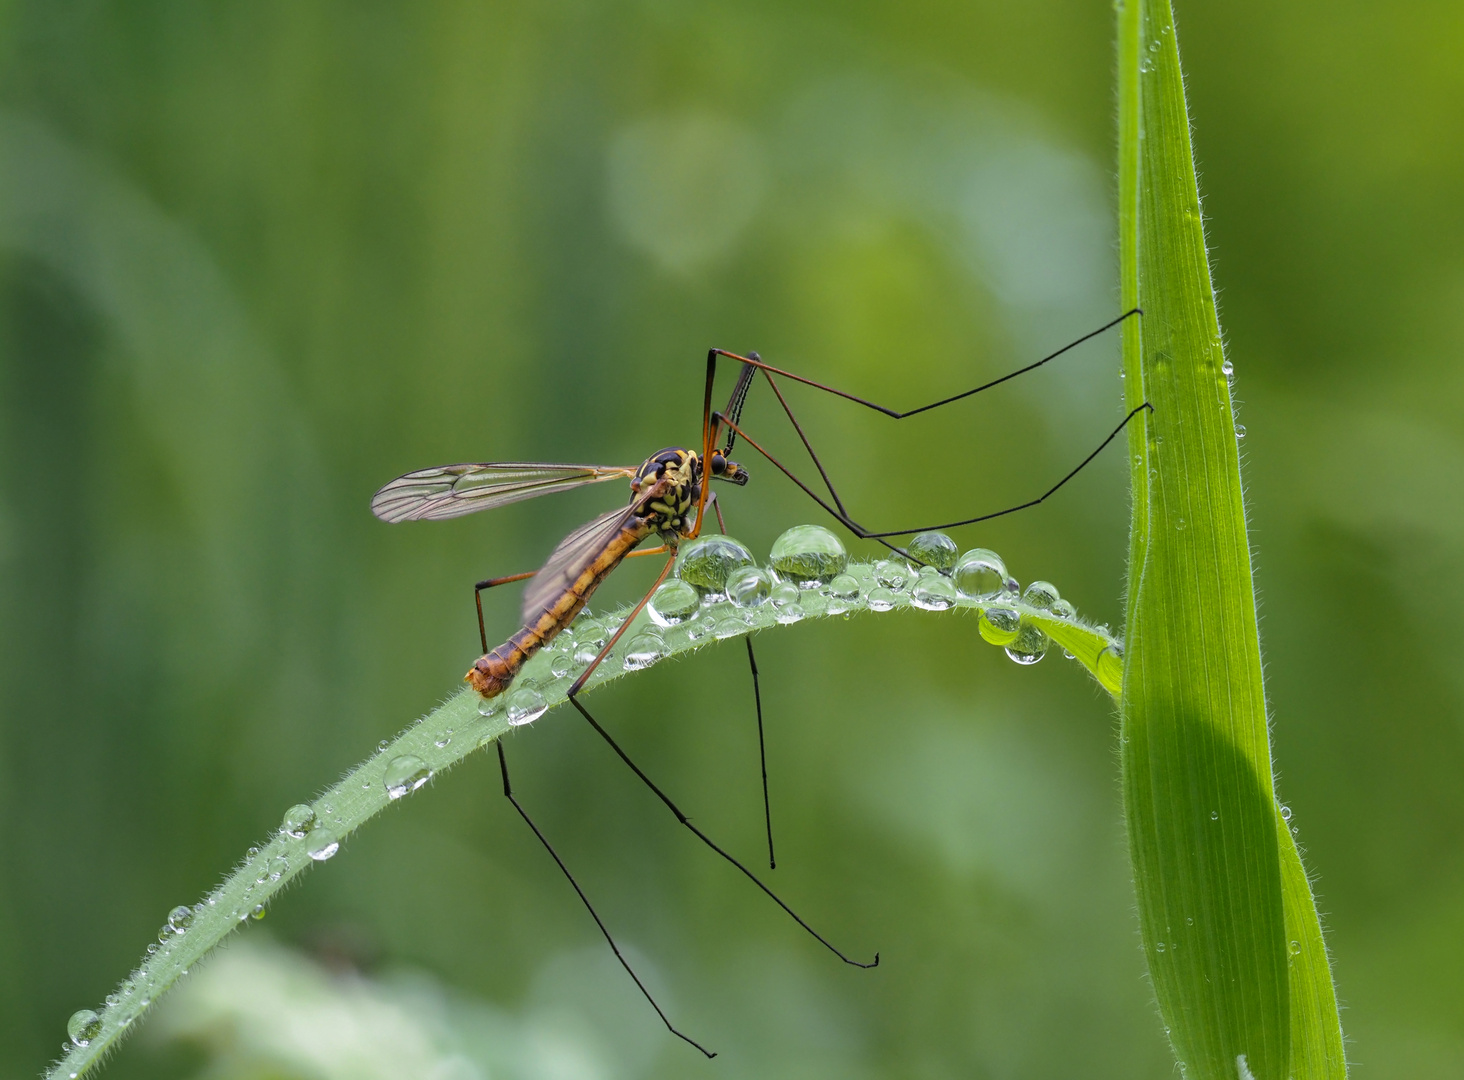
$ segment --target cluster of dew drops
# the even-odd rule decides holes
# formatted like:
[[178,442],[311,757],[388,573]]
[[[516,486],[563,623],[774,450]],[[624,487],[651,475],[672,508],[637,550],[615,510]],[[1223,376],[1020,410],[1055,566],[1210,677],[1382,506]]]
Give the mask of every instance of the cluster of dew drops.
[[[898,555],[874,564],[852,564],[839,538],[822,526],[800,525],[785,531],[773,545],[767,567],[759,566],[746,546],[726,535],[707,535],[680,548],[673,577],[659,587],[646,607],[651,625],[615,648],[603,663],[637,671],[690,644],[740,635],[757,626],[794,623],[808,617],[889,611],[905,605],[932,611],[951,610],[963,599],[979,605],[979,633],[1020,665],[1036,664],[1046,654],[1051,640],[1036,624],[1023,617],[1015,602],[1060,618],[1074,618],[1076,611],[1049,582],[1033,581],[1023,591],[995,552],[980,548],[961,553],[952,538],[940,532],[919,533],[904,547],[911,560]],[[604,646],[618,625],[585,612],[546,647],[555,680],[584,671]],[[282,838],[300,842],[314,861],[328,861],[341,846],[336,833],[311,805],[301,803],[286,811],[279,831]],[[503,707],[509,725],[527,725],[548,711],[541,685],[522,678],[505,696],[481,701],[480,712],[489,717]],[[431,780],[433,770],[418,756],[404,753],[388,762],[381,777],[388,798],[396,801]],[[173,908],[148,956],[180,944],[198,916],[217,903],[216,894],[196,906]],[[105,1001],[109,1011],[128,1004],[118,1021],[124,1026],[151,1003],[151,983],[139,970]],[[80,1009],[69,1018],[64,1049],[85,1048],[100,1035],[105,1021],[95,1010]],[[287,867],[288,855],[280,852],[257,868],[256,884],[276,883]],[[238,921],[264,918],[265,906],[246,902],[231,913]],[[324,803],[319,810],[328,818],[335,811]],[[251,847],[248,858],[256,860],[261,850]]]
[[[851,564],[844,546],[830,530],[816,525],[799,525],[784,532],[772,546],[767,565],[761,567],[745,545],[726,535],[707,535],[680,547],[673,576],[658,588],[646,607],[650,625],[616,644],[600,666],[605,672],[640,670],[691,644],[741,635],[773,621],[787,625],[809,617],[890,611],[905,605],[937,612],[951,609],[964,599],[980,606],[979,627],[982,636],[1019,664],[1032,665],[1044,657],[1051,641],[1038,625],[1023,617],[1013,601],[1060,618],[1075,618],[1076,611],[1049,582],[1035,581],[1022,590],[998,554],[982,548],[961,553],[952,538],[941,532],[917,534],[904,548],[910,559],[897,555],[874,564]],[[585,612],[544,648],[555,680],[576,676],[591,664],[619,625],[613,618],[602,619]],[[510,726],[526,725],[548,711],[543,685],[522,676],[505,696],[482,701],[480,712],[493,716],[501,707]],[[403,765],[404,771],[421,764],[415,757]]]

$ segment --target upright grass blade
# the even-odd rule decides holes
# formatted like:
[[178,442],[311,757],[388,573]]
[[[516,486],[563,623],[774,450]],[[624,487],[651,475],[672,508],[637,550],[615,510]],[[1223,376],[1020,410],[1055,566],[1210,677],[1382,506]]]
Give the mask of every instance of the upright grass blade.
[[1143,941],[1159,1007],[1184,1075],[1192,1080],[1306,1080],[1345,1077],[1339,1019],[1318,916],[1291,832],[1274,797],[1266,711],[1235,426],[1204,240],[1176,36],[1169,0],[1119,0],[1120,217],[1123,306],[1142,306],[1144,318],[1125,324],[1124,367],[1130,408],[1147,399],[1154,407],[1144,426],[1129,427],[1133,498],[1122,746],[1123,788]]

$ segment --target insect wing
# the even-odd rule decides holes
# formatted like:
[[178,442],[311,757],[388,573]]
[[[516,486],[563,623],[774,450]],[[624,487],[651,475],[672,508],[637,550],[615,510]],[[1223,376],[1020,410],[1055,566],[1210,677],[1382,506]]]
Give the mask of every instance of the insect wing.
[[554,550],[540,571],[529,582],[523,595],[522,610],[524,625],[531,625],[580,575],[585,567],[608,542],[615,537],[632,515],[633,507],[625,507],[610,511],[587,523],[567,536]]
[[371,507],[376,517],[391,523],[414,520],[444,520],[552,493],[617,479],[632,479],[636,469],[590,465],[522,462],[453,464],[408,473],[384,485],[373,497]]

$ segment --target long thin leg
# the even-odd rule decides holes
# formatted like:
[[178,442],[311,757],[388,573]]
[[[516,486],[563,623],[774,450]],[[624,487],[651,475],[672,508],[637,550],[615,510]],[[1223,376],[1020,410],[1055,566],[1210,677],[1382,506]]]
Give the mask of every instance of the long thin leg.
[[626,753],[607,731],[596,720],[578,699],[578,695],[599,665],[625,632],[665,578],[675,560],[669,560],[655,584],[601,649],[599,653],[567,691],[568,699],[593,728],[632,771],[668,808],[678,820],[707,846],[741,872],[812,936],[847,964],[865,969],[879,966],[878,952],[870,963],[863,963],[848,957],[808,924],[742,863],[702,832]]
[[[712,349],[708,361],[714,363],[716,355],[726,357],[825,391],[867,407],[895,419],[901,419],[934,409],[982,392],[1041,366],[1061,356],[1072,349],[1118,325],[1133,316],[1143,314],[1141,308],[1134,308],[1038,360],[1014,371],[976,387],[922,406],[902,412],[873,402],[853,394],[764,363],[754,354],[743,356],[726,350]],[[710,406],[710,390],[706,403]]]
[[860,538],[878,540],[884,543],[884,538],[907,535],[924,531],[948,529],[977,523],[1008,515],[1040,504],[1061,488],[1108,446],[1141,411],[1154,409],[1150,403],[1146,402],[1131,411],[1117,427],[1080,463],[1039,496],[1015,506],[960,521],[881,531],[869,530],[823,499],[733,422],[723,419],[736,432],[818,504]]
[[776,864],[771,823],[768,778],[764,733],[763,716],[760,697],[759,674],[750,635],[744,638],[752,676],[757,720],[761,772],[770,870],[776,868]]
[[552,857],[574,889],[599,928],[617,959],[666,1026],[669,1031],[701,1052],[709,1059],[718,1056],[672,1026],[666,1015],[624,957],[604,923],[564,862],[552,845],[530,817],[515,797],[512,790],[501,738],[496,743],[503,784],[503,793]]
[[[475,601],[483,653],[487,653],[489,648],[484,619],[481,596],[482,591],[498,586],[528,579],[534,577],[539,571],[528,572],[480,581],[475,584]],[[667,549],[664,544],[655,548],[634,551],[624,558],[631,558],[665,553]]]

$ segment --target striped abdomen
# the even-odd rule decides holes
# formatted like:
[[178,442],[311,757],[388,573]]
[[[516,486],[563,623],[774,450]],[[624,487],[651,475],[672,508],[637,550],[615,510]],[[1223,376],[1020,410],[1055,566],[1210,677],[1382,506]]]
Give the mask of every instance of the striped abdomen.
[[506,642],[478,659],[465,677],[484,698],[492,698],[505,691],[527,660],[565,628],[583,608],[597,587],[640,542],[657,530],[653,520],[632,515],[617,534],[597,550],[589,553],[577,569],[569,586],[541,612],[537,619],[522,628]]

